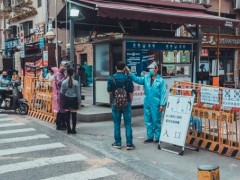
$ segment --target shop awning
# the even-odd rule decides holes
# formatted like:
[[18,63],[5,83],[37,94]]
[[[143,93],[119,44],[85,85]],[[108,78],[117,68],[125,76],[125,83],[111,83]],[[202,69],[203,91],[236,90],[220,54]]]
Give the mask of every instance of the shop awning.
[[191,24],[204,25],[213,26],[230,27],[234,28],[240,26],[240,21],[235,19],[220,17],[208,14],[204,12],[189,10],[183,9],[185,10],[155,6],[151,6],[139,5],[131,3],[125,3],[108,1],[92,0],[80,0],[76,1],[68,0],[67,1],[86,8],[92,9],[97,11],[97,16],[118,19],[129,19],[145,21],[149,21],[166,23],[177,24]]

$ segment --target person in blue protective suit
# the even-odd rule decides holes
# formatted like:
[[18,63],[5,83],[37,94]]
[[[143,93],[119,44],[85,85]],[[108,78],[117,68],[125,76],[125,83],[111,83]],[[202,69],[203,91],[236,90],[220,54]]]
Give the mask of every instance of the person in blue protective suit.
[[146,143],[150,143],[152,142],[159,143],[160,134],[161,128],[161,117],[166,101],[166,85],[164,80],[160,76],[158,73],[159,68],[157,64],[154,60],[147,68],[149,69],[149,73],[146,75],[142,77],[138,77],[134,74],[129,71],[131,70],[128,70],[129,75],[133,81],[137,83],[137,84],[144,85],[145,96],[144,101],[144,119],[146,127],[147,133],[147,139],[143,142]]

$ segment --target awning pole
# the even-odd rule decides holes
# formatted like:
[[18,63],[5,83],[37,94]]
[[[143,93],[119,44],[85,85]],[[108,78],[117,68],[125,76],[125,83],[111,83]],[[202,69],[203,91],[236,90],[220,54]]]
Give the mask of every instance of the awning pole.
[[[71,61],[70,67],[73,68],[74,62],[74,57],[75,53],[74,46],[74,21],[73,17],[70,16],[70,63]],[[72,5],[70,2],[69,9],[70,11],[72,7]]]
[[55,0],[55,23],[56,37],[56,56],[55,54],[56,60],[56,65],[58,68],[58,33],[57,20],[58,22],[57,15],[57,0]]
[[[217,63],[216,72],[216,76],[220,77],[219,76],[219,60],[220,52],[219,52],[220,50],[219,46],[220,34],[220,26],[218,26],[218,32],[217,47],[217,61],[216,65]],[[221,0],[219,0],[219,2],[218,6],[219,4],[218,9],[218,16],[221,17]]]

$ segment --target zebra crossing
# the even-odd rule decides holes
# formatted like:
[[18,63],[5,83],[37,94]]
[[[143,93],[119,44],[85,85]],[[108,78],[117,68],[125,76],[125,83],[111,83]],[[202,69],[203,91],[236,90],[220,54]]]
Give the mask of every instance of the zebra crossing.
[[[117,176],[117,173],[111,170],[106,167],[90,167],[85,166],[86,163],[87,165],[88,158],[80,153],[75,152],[69,154],[68,147],[64,144],[60,142],[56,142],[52,140],[49,136],[43,133],[38,133],[38,130],[30,127],[26,124],[22,122],[17,122],[11,115],[5,114],[0,114],[0,180],[11,179],[28,179],[25,174],[29,175],[29,173],[38,174],[39,168],[47,169],[51,172],[48,176],[44,175],[35,179],[54,180],[62,180],[66,179],[71,180],[85,180],[92,179],[107,178],[114,179],[114,176]],[[75,169],[71,169],[64,173],[57,169],[67,169],[68,166],[75,167],[81,163],[84,167],[80,167]],[[32,153],[36,153],[32,156],[31,158]],[[55,155],[53,151],[57,152]],[[55,174],[52,172],[57,172]],[[4,161],[2,160],[7,159]]]

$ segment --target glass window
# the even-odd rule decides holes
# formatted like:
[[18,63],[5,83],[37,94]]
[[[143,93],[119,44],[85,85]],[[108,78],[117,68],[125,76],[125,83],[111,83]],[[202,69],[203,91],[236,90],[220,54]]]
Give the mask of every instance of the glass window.
[[189,76],[190,74],[190,65],[176,65],[176,75],[179,76]]
[[175,76],[175,65],[173,64],[166,64],[162,65],[162,76]]
[[42,0],[38,0],[38,8],[42,6]]
[[102,44],[100,45],[96,45],[95,48],[95,54],[96,70],[96,77],[105,77],[109,76],[110,72],[109,74],[109,44]]
[[162,51],[163,63],[190,63],[190,51]]

